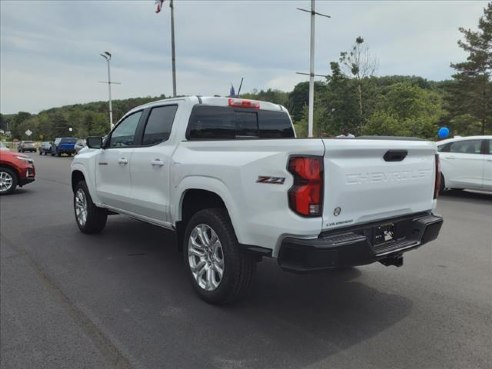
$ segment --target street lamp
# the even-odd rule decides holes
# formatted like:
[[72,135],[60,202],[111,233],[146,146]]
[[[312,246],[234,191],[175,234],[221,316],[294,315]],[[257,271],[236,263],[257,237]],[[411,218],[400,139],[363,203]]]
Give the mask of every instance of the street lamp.
[[113,56],[108,51],[104,51],[106,52],[99,54],[107,61],[108,75],[108,79],[107,84],[108,82],[109,102],[109,111],[110,129],[114,128],[113,127],[112,110],[111,87],[110,67],[110,65],[111,56]]
[[[314,66],[315,44],[315,17],[316,15],[328,18],[332,17],[315,11],[315,0],[311,0],[311,10],[296,8],[299,10],[311,14],[311,21],[310,26],[311,30],[310,35],[310,70],[309,77],[310,75],[309,86],[309,97],[308,120],[308,137],[313,137],[314,106],[314,77],[316,76],[314,73]],[[301,74],[308,75],[306,73],[297,73]]]

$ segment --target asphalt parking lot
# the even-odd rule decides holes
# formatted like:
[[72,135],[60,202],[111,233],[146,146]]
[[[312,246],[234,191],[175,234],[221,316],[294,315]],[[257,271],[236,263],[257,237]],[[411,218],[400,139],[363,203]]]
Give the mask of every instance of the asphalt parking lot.
[[207,305],[196,297],[188,280],[172,233],[122,216],[110,216],[105,232],[96,236],[83,235],[78,230],[73,218],[70,168],[71,158],[39,157],[36,153],[37,181],[0,200],[1,288],[1,368],[98,368],[234,368],[355,368],[359,369],[406,368],[490,368],[492,355],[492,194],[461,192],[447,194],[439,199],[438,210],[446,221],[438,240],[406,255],[403,268],[387,267],[377,264],[342,271],[308,275],[283,273],[271,259],[259,264],[254,288],[248,299],[232,306],[218,307]]

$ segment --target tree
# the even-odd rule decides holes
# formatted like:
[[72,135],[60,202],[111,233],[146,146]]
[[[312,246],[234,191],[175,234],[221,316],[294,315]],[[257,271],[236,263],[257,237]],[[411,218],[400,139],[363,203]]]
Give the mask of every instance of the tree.
[[362,129],[366,117],[364,113],[363,90],[363,80],[373,75],[377,67],[377,62],[375,58],[371,56],[368,47],[364,43],[363,37],[359,36],[355,39],[355,43],[349,52],[341,52],[339,60],[340,64],[346,75],[350,76],[356,80],[356,92],[358,104],[359,122],[360,129]]
[[285,106],[288,104],[288,93],[281,91],[277,89],[269,89],[265,91],[263,90],[258,92],[257,90],[251,93],[247,93],[241,94],[241,98],[251,99],[271,102],[277,104]]
[[304,106],[307,106],[309,97],[309,82],[299,82],[294,88],[288,95],[289,105],[289,109],[292,119],[296,122],[301,120],[303,116],[304,110]]
[[481,124],[480,130],[482,135],[492,126],[492,84],[491,80],[492,66],[492,2],[490,2],[484,10],[484,15],[479,19],[478,30],[474,31],[470,29],[458,28],[464,37],[464,40],[459,40],[458,44],[464,51],[468,53],[467,60],[464,62],[450,64],[458,72],[453,75],[454,82],[448,85],[447,107],[450,112],[451,119],[461,116],[466,115],[476,118]]
[[441,98],[438,93],[430,90],[426,90],[406,82],[391,85],[379,95],[376,109],[369,119],[364,129],[364,134],[399,136],[410,136],[426,138],[433,138],[437,129],[438,123],[442,113],[441,104]]
[[11,127],[10,128],[12,133],[12,137],[14,138],[21,139],[24,135],[25,130],[22,124],[24,122],[30,118],[31,114],[27,112],[19,112],[14,116],[12,121],[9,123],[11,123]]

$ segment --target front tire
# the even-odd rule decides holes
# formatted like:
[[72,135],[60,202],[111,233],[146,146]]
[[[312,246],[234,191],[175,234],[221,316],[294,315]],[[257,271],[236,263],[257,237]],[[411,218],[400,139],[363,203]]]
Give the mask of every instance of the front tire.
[[10,194],[15,191],[16,188],[18,183],[17,175],[16,174],[12,169],[4,167],[0,167],[0,195],[3,195]]
[[107,210],[97,207],[92,200],[85,181],[81,180],[76,184],[74,194],[74,209],[76,222],[81,232],[88,234],[93,234],[101,232],[105,227],[107,220]]
[[184,260],[193,286],[198,295],[207,302],[213,304],[224,304],[236,301],[245,295],[251,287],[257,263],[251,255],[241,252],[235,233],[227,213],[224,209],[206,209],[198,212],[192,217],[186,228],[183,247]]

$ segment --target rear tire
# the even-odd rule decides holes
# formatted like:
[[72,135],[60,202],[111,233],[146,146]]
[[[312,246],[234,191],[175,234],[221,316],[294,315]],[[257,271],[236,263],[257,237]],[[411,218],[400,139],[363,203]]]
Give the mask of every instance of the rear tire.
[[97,207],[92,200],[85,181],[83,180],[76,184],[74,192],[74,210],[76,222],[81,232],[88,234],[93,234],[101,232],[105,227],[107,220],[107,210]]
[[12,169],[4,167],[0,167],[0,195],[5,195],[10,194],[14,192],[18,184],[18,183],[17,175]]
[[234,302],[243,297],[250,289],[256,268],[256,261],[252,255],[241,252],[239,245],[227,212],[223,209],[205,209],[196,213],[188,223],[184,234],[183,247],[184,260],[193,286],[198,295],[206,302],[219,305]]

